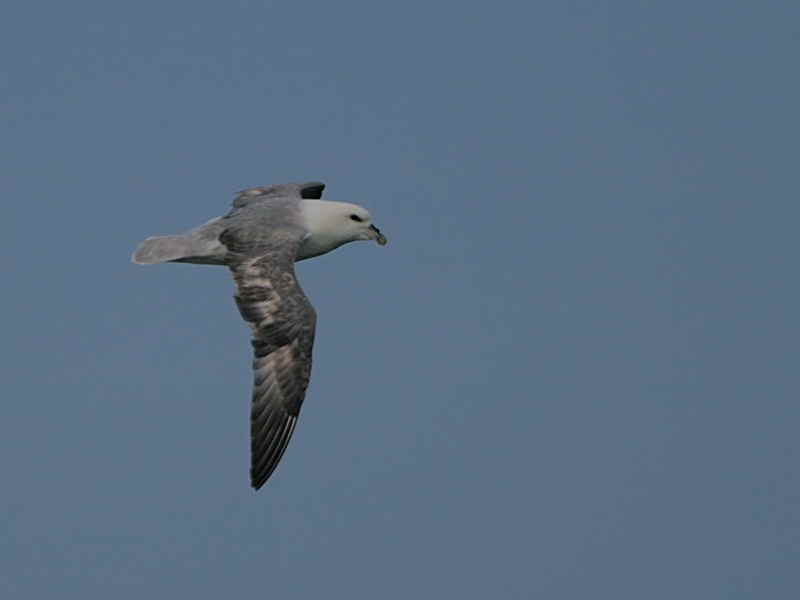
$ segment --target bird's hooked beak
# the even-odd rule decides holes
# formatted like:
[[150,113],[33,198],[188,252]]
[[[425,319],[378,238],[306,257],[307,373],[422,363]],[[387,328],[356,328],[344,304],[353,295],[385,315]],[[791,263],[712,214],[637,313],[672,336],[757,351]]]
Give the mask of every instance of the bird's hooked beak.
[[378,228],[371,224],[369,227],[370,233],[370,237],[376,240],[377,243],[382,246],[386,245],[388,240],[381,232]]

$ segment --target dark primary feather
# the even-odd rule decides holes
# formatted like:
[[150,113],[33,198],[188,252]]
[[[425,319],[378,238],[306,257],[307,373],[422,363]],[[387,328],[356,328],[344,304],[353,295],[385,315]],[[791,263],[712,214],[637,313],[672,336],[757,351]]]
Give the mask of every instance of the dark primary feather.
[[279,462],[291,438],[309,381],[310,375],[316,316],[315,312],[296,280],[293,265],[301,235],[294,235],[292,239],[274,239],[254,247],[237,244],[236,232],[226,231],[221,237],[222,242],[236,253],[229,263],[237,288],[235,299],[242,317],[251,326],[252,334],[254,381],[251,415],[251,484],[257,490],[267,481]]
[[232,204],[234,208],[239,208],[253,202],[272,197],[290,197],[306,199],[321,199],[325,187],[325,183],[314,181],[310,181],[312,182],[280,184],[261,187],[256,187],[243,190],[237,194]]

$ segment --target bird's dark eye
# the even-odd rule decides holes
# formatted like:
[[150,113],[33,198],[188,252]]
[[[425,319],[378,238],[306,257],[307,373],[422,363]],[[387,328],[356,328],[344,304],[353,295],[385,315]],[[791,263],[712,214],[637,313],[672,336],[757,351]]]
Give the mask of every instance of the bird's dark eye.
[[350,217],[351,220],[358,222],[362,222],[362,218],[355,214],[351,214]]

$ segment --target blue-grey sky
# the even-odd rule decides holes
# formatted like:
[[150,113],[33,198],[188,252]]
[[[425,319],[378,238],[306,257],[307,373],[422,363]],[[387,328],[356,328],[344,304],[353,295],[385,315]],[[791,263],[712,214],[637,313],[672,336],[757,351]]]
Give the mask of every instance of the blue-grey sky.
[[[0,592],[7,598],[273,597],[446,598],[785,599],[800,595],[800,519],[797,273],[800,5],[793,1],[719,1],[367,2],[75,2],[11,2],[0,25],[3,234],[3,399],[0,405]],[[271,481],[257,494],[248,486],[250,336],[234,305],[231,277],[224,269],[189,265],[136,266],[129,263],[131,249],[146,236],[185,230],[225,211],[236,189],[307,178],[326,181],[328,198],[364,204],[391,240],[387,248],[355,243],[297,268],[319,315],[313,379],[293,441]]]

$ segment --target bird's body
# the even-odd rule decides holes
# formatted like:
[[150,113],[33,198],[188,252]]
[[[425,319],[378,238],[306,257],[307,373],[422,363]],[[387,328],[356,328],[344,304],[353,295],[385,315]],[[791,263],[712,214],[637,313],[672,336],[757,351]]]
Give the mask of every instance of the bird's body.
[[232,272],[237,289],[235,300],[242,316],[252,329],[254,381],[251,416],[251,483],[256,490],[265,483],[277,465],[292,435],[309,380],[316,314],[296,280],[294,262],[326,253],[347,242],[372,239],[383,245],[387,240],[371,222],[368,211],[356,205],[320,200],[324,184],[312,182],[304,184],[289,184],[249,189],[239,193],[230,212],[184,234],[149,238],[138,247],[132,261],[138,264],[178,262],[227,266]]

